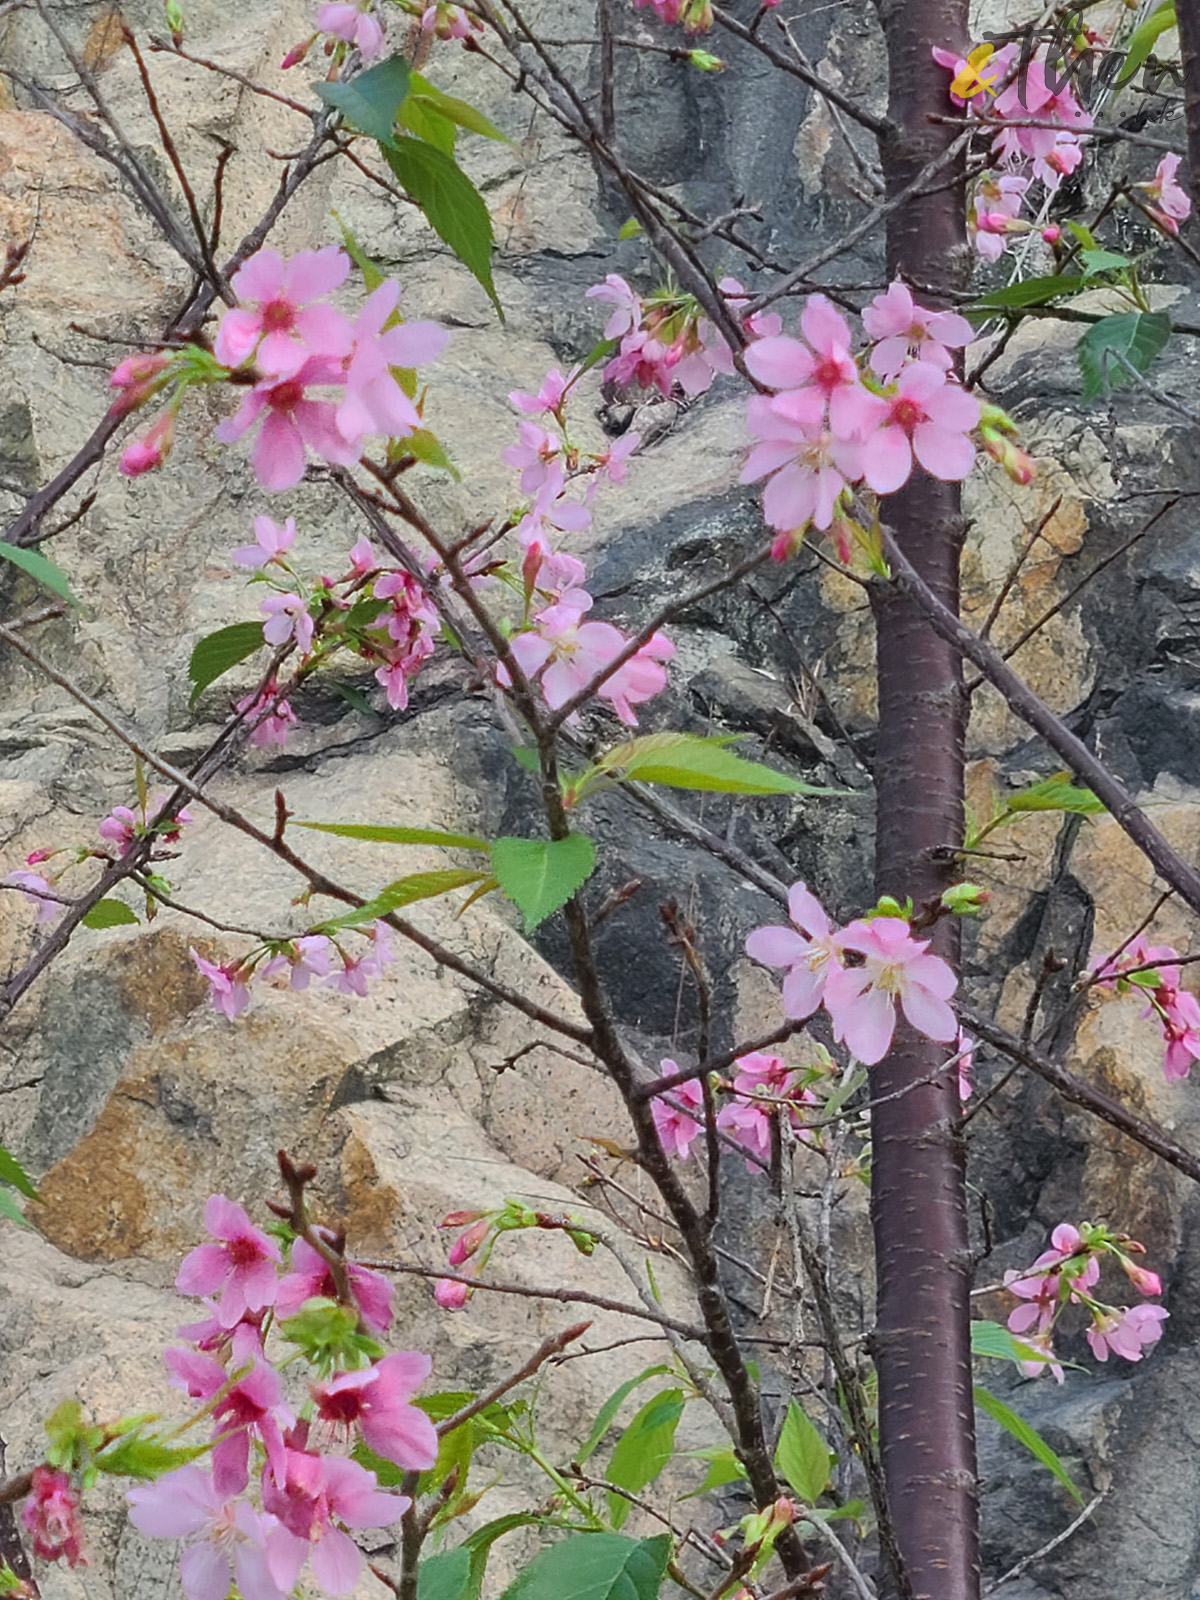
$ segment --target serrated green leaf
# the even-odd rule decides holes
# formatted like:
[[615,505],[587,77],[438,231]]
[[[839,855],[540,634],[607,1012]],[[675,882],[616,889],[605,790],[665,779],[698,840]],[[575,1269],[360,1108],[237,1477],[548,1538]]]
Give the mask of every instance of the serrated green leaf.
[[1058,1455],[1032,1426],[982,1386],[975,1385],[974,1394],[977,1405],[989,1415],[1036,1457],[1068,1491],[1076,1502],[1083,1505],[1083,1498]]
[[699,1487],[681,1498],[685,1499],[696,1497],[733,1482],[744,1481],[747,1475],[744,1467],[731,1447],[725,1446],[687,1453],[695,1458],[707,1460],[709,1464],[705,1477]]
[[494,287],[491,262],[493,235],[490,216],[478,191],[458,165],[441,151],[409,135],[380,139],[380,148],[394,175],[425,215],[434,230],[482,284],[503,322],[503,312]]
[[139,919],[134,911],[122,902],[112,898],[106,898],[97,902],[82,918],[82,925],[90,929],[98,930],[128,925],[139,925]]
[[490,847],[487,842],[474,836],[434,829],[384,825],[306,821],[292,820],[289,825],[351,839],[392,844],[424,844],[476,849],[487,851]]
[[813,1423],[795,1400],[790,1400],[786,1417],[775,1455],[775,1464],[797,1496],[808,1505],[813,1505],[828,1485],[830,1478],[830,1456],[828,1448]]
[[483,1581],[492,1546],[502,1537],[520,1527],[542,1524],[545,1519],[532,1511],[510,1513],[494,1519],[470,1535],[461,1546],[470,1552],[471,1560],[470,1581],[460,1600],[480,1600]]
[[457,129],[454,122],[440,113],[429,100],[411,93],[401,110],[398,120],[399,125],[419,139],[431,145],[449,157],[453,157],[457,138]]
[[0,1183],[9,1185],[31,1199],[37,1200],[38,1196],[32,1180],[22,1166],[6,1147],[0,1144]]
[[417,1600],[463,1600],[471,1579],[471,1554],[463,1545],[452,1551],[428,1557],[419,1564],[417,1575]]
[[331,213],[341,232],[345,249],[362,274],[365,286],[370,294],[385,281],[386,275],[378,265],[361,249],[353,233],[335,209]]
[[542,1550],[505,1591],[500,1600],[656,1600],[663,1582],[672,1549],[669,1534],[637,1542],[617,1533],[581,1533]]
[[[659,1476],[673,1455],[676,1431],[686,1403],[684,1391],[674,1388],[665,1390],[651,1398],[634,1416],[615,1446],[605,1474],[608,1481],[635,1494],[639,1493]],[[624,1497],[610,1492],[607,1497],[610,1519],[615,1528],[621,1528],[633,1509],[632,1503]]]
[[495,141],[512,145],[513,141],[506,135],[480,111],[466,102],[439,89],[420,73],[412,73],[410,93],[412,99],[426,102],[443,117],[469,131]]
[[1043,305],[1057,299],[1076,294],[1084,287],[1084,276],[1055,274],[1020,281],[986,294],[973,303],[972,309],[989,310]]
[[399,441],[404,452],[412,455],[425,464],[446,471],[457,481],[461,481],[462,475],[439,440],[430,430],[422,428],[415,431]]
[[1083,399],[1095,399],[1106,387],[1115,388],[1131,380],[1130,374],[1119,361],[1111,359],[1111,352],[1119,355],[1138,373],[1144,375],[1169,340],[1171,329],[1170,318],[1163,312],[1130,312],[1107,317],[1092,325],[1078,342],[1076,352],[1083,379]]
[[221,629],[200,639],[193,649],[189,663],[189,679],[193,685],[189,705],[194,706],[201,693],[226,672],[259,649],[264,642],[261,622],[239,622]]
[[33,1230],[33,1226],[20,1209],[10,1192],[4,1188],[0,1188],[0,1218],[5,1218],[19,1225]]
[[1018,1362],[1030,1360],[1045,1361],[1049,1359],[1044,1353],[1018,1339],[1003,1325],[984,1320],[972,1320],[970,1326],[972,1354],[994,1359],[1007,1360]]
[[210,1447],[206,1445],[187,1447],[170,1446],[159,1438],[133,1434],[120,1439],[95,1458],[95,1464],[100,1470],[113,1475],[123,1475],[145,1480],[154,1480],[206,1454]]
[[1006,810],[1013,812],[1056,811],[1088,815],[1100,815],[1106,811],[1106,807],[1091,790],[1075,785],[1068,774],[1059,774],[1003,798]]
[[397,116],[409,92],[411,72],[405,57],[396,54],[345,83],[322,81],[311,86],[322,101],[337,110],[352,127],[382,143],[391,137]]
[[1175,0],[1162,0],[1161,4],[1135,29],[1125,45],[1126,58],[1116,81],[1118,89],[1128,83],[1148,58],[1161,34],[1176,26]]
[[648,1367],[634,1377],[625,1381],[608,1397],[600,1408],[587,1439],[573,1459],[581,1465],[588,1460],[602,1441],[624,1401],[633,1390],[652,1377],[671,1374],[672,1370],[668,1365],[656,1364]]
[[1127,257],[1105,249],[1086,249],[1081,250],[1081,258],[1084,264],[1086,277],[1090,278],[1111,271],[1128,267],[1131,263]]
[[562,840],[553,841],[501,837],[492,846],[493,870],[502,890],[524,914],[526,933],[530,932],[569,899],[591,875],[595,866],[595,847],[587,836],[575,833]]
[[597,762],[594,770],[618,777],[686,789],[758,795],[787,794],[835,795],[844,792],[815,787],[734,754],[726,747],[730,740],[727,736],[708,737],[679,733],[665,733],[634,739],[610,751]]
[[320,924],[321,931],[329,932],[338,929],[358,926],[378,919],[406,906],[422,900],[439,897],[458,888],[478,883],[488,875],[477,870],[450,868],[411,874],[388,885],[364,905],[343,915]]
[[72,591],[66,574],[52,561],[40,552],[0,541],[0,559],[7,561],[77,608],[81,605]]

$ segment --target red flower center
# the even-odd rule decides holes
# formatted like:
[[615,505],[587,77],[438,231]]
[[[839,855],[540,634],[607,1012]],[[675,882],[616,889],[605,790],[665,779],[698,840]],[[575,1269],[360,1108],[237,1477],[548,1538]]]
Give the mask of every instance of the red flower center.
[[262,307],[261,318],[264,331],[268,333],[287,332],[293,328],[295,321],[295,312],[291,304],[285,300],[273,300]]
[[227,1254],[231,1265],[234,1269],[243,1270],[256,1264],[262,1258],[262,1253],[256,1241],[246,1236],[241,1236],[227,1243]]

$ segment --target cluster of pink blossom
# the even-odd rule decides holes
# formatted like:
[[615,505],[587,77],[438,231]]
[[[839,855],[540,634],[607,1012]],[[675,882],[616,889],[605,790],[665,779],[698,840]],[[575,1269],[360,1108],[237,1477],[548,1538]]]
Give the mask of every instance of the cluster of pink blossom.
[[802,340],[777,333],[757,340],[746,349],[746,365],[758,382],[775,393],[757,395],[748,402],[748,426],[761,442],[752,450],[742,475],[744,483],[768,478],[763,499],[764,515],[786,551],[797,532],[811,524],[823,532],[845,511],[850,486],[863,481],[878,494],[892,494],[908,480],[915,463],[943,481],[959,481],[969,473],[976,457],[971,432],[981,420],[979,403],[953,378],[951,350],[963,348],[974,337],[969,323],[956,313],[928,311],[916,305],[908,288],[898,281],[863,310],[863,323],[873,343],[866,380],[852,349],[850,326],[824,295],[810,295],[801,317]]
[[1091,1293],[1100,1276],[1102,1260],[1108,1255],[1116,1259],[1139,1294],[1159,1298],[1163,1288],[1157,1275],[1132,1261],[1130,1253],[1144,1254],[1144,1246],[1125,1236],[1085,1223],[1079,1228],[1063,1223],[1053,1230],[1050,1249],[1040,1254],[1028,1271],[1006,1271],[1003,1286],[1022,1302],[1008,1315],[1007,1328],[1038,1354],[1020,1363],[1027,1376],[1036,1376],[1049,1367],[1058,1382],[1063,1380],[1062,1368],[1055,1359],[1050,1339],[1058,1319],[1069,1304],[1084,1305],[1092,1318],[1086,1337],[1097,1360],[1106,1361],[1110,1351],[1133,1363],[1141,1359],[1144,1349],[1158,1342],[1168,1313],[1160,1306],[1113,1307],[1097,1300]]
[[[620,340],[619,349],[604,367],[604,376],[617,383],[657,389],[668,398],[676,384],[688,398],[708,391],[716,375],[730,375],[735,371],[732,350],[692,296],[665,288],[644,299],[618,274],[609,274],[602,283],[587,290],[587,296],[614,306],[604,330],[604,338]],[[745,319],[744,329],[751,341],[779,333],[782,323],[774,313],[756,313]],[[731,314],[737,316],[750,297],[736,279],[724,278],[719,285]]]
[[88,1564],[81,1516],[80,1497],[67,1472],[44,1464],[33,1468],[31,1489],[22,1507],[21,1524],[29,1535],[35,1556],[49,1562],[65,1559],[70,1567]]
[[1165,232],[1173,236],[1178,233],[1180,223],[1189,217],[1192,207],[1191,199],[1179,184],[1176,177],[1181,158],[1178,154],[1170,153],[1160,158],[1153,181],[1135,185],[1147,195],[1147,211],[1156,224]]
[[[366,438],[374,433],[388,439],[406,438],[421,426],[420,413],[396,375],[436,358],[449,335],[434,322],[400,322],[395,315],[400,286],[392,280],[376,287],[353,322],[328,301],[349,275],[351,259],[339,246],[301,251],[287,262],[275,250],[261,249],[236,272],[231,282],[240,304],[224,312],[213,348],[220,366],[209,377],[238,373],[251,380],[238,411],[218,426],[217,437],[227,443],[258,427],[250,458],[260,482],[274,492],[293,487],[302,480],[309,450],[331,464],[350,465],[358,460]],[[132,477],[160,465],[167,453],[179,399],[145,435],[126,450],[121,469]],[[119,403],[126,411],[152,393],[163,375],[142,370],[155,357],[138,357],[121,364],[112,381],[122,391]]]
[[1188,1077],[1193,1060],[1200,1059],[1200,1003],[1194,994],[1180,987],[1180,953],[1172,947],[1151,945],[1144,935],[1137,935],[1118,955],[1110,956],[1094,964],[1096,986],[1123,994],[1136,993],[1147,1002],[1143,1017],[1155,1016],[1160,1024],[1165,1045],[1164,1076],[1169,1083]]
[[457,1273],[455,1277],[438,1279],[433,1296],[438,1304],[448,1310],[461,1310],[474,1292],[472,1284],[460,1280],[478,1278],[484,1269],[501,1234],[529,1229],[564,1232],[581,1254],[589,1257],[595,1249],[596,1238],[581,1219],[576,1216],[535,1211],[520,1200],[508,1198],[501,1207],[491,1210],[465,1210],[448,1213],[439,1224],[439,1228],[461,1230],[448,1251],[446,1265]]
[[232,1021],[246,1011],[251,1002],[251,983],[270,980],[287,973],[290,989],[304,991],[315,977],[341,993],[365,998],[373,981],[378,981],[395,958],[388,925],[377,921],[367,928],[354,930],[369,938],[369,947],[361,956],[352,956],[339,942],[325,934],[315,933],[259,947],[248,955],[220,965],[208,960],[192,947],[189,952],[196,967],[209,984],[213,1008]]
[[[798,1138],[808,1142],[813,1136],[799,1107],[818,1104],[805,1075],[789,1067],[781,1057],[757,1052],[738,1057],[732,1085],[720,1085],[732,1095],[716,1114],[716,1126],[748,1152],[747,1171],[754,1173],[770,1162],[774,1124],[785,1110]],[[704,1091],[699,1078],[692,1078],[650,1101],[653,1118],[663,1148],[681,1159],[687,1158],[692,1143],[704,1128]],[[669,1077],[681,1070],[672,1059],[661,1061],[662,1074]]]
[[894,1033],[897,1001],[911,1027],[935,1041],[951,1044],[960,1040],[959,1025],[949,1002],[958,984],[950,964],[928,951],[928,942],[914,937],[907,919],[892,914],[853,921],[839,930],[831,924],[823,908],[802,882],[789,890],[790,927],[768,926],[753,931],[746,941],[746,953],[764,965],[786,969],[781,993],[786,1016],[805,1021],[823,1004],[830,1017],[835,1038],[865,1065],[877,1064],[888,1053]]

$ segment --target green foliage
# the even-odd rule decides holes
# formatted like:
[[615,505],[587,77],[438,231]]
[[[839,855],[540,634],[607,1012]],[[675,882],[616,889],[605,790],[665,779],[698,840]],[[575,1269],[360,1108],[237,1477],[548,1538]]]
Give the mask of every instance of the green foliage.
[[67,576],[54,562],[38,551],[0,541],[0,560],[4,560],[15,566],[73,606],[79,607],[80,603],[73,594]]
[[1082,1504],[1083,1498],[1058,1455],[1032,1426],[982,1386],[976,1385],[974,1391],[975,1403],[1038,1459],[1068,1491],[1077,1503]]
[[662,1364],[655,1364],[648,1367],[634,1377],[623,1382],[605,1401],[600,1408],[587,1439],[573,1459],[582,1465],[592,1456],[613,1423],[622,1404],[633,1390],[653,1377],[672,1374],[672,1368]]
[[830,1456],[828,1448],[814,1425],[795,1399],[789,1401],[787,1414],[775,1455],[775,1464],[797,1496],[808,1505],[813,1505],[830,1483]]
[[371,293],[385,281],[386,274],[362,249],[353,233],[334,209],[331,213],[341,232],[345,249],[362,274],[365,288]]
[[1126,57],[1117,80],[1118,89],[1129,82],[1149,57],[1159,37],[1165,32],[1176,26],[1175,0],[1162,0],[1155,10],[1136,27],[1125,46]]
[[318,931],[329,933],[341,928],[351,927],[374,921],[402,907],[421,900],[441,896],[457,888],[478,883],[489,876],[481,871],[452,868],[412,874],[388,885],[364,905],[338,917],[322,923]]
[[439,440],[430,430],[422,428],[415,431],[400,441],[402,450],[424,464],[447,472],[456,481],[461,481],[462,475]]
[[[684,1390],[672,1388],[662,1391],[650,1399],[635,1415],[619,1439],[610,1459],[605,1476],[613,1484],[636,1495],[657,1478],[670,1460],[674,1450],[675,1434],[686,1404]],[[633,1508],[632,1503],[623,1496],[610,1492],[608,1496],[609,1515],[614,1528],[621,1529]]]
[[1017,1338],[1003,1325],[984,1320],[971,1320],[971,1348],[975,1355],[1014,1362],[1037,1361],[1044,1362],[1050,1359],[1044,1352]]
[[261,622],[241,622],[230,625],[200,639],[192,651],[188,668],[192,689],[189,704],[194,707],[201,693],[226,672],[256,651],[264,642]]
[[282,1337],[295,1345],[323,1378],[336,1368],[354,1369],[381,1358],[385,1351],[376,1340],[358,1330],[358,1317],[355,1311],[330,1299],[315,1297],[306,1302],[299,1312],[279,1324]]
[[208,1444],[189,1447],[171,1446],[159,1437],[145,1435],[138,1429],[121,1437],[95,1457],[95,1465],[103,1472],[146,1480],[156,1479],[208,1453]]
[[500,837],[492,846],[492,862],[495,876],[502,890],[523,911],[526,933],[531,932],[573,895],[590,876],[595,866],[595,847],[585,835],[575,833],[562,840],[550,841]]
[[420,1563],[418,1572],[417,1600],[462,1600],[469,1585],[471,1572],[471,1553],[464,1545],[449,1552],[428,1557]]
[[1076,294],[1083,288],[1085,281],[1082,275],[1054,274],[1019,281],[981,296],[970,308],[972,312],[989,312],[993,310],[1012,309],[1041,306]]
[[693,1498],[731,1483],[746,1480],[746,1470],[731,1446],[718,1446],[688,1453],[694,1458],[708,1461],[708,1467],[704,1478],[699,1487],[681,1498]]
[[671,1551],[671,1540],[667,1534],[637,1542],[617,1533],[581,1533],[542,1550],[505,1591],[500,1600],[655,1600],[663,1583]]
[[106,898],[97,902],[82,918],[82,925],[90,929],[104,929],[127,925],[139,925],[139,919],[134,911],[122,902],[112,898]]
[[595,765],[572,783],[572,792],[579,799],[604,779],[640,781],[683,789],[755,795],[798,794],[834,795],[844,792],[815,787],[738,756],[727,748],[733,736],[705,737],[682,733],[664,733],[635,738],[606,753]]
[[988,802],[987,814],[970,818],[965,841],[966,848],[973,848],[994,831],[1011,823],[1023,814],[1038,812],[1057,812],[1089,816],[1105,814],[1106,807],[1092,791],[1075,784],[1069,772],[1060,772],[1016,792],[999,797],[993,793]]
[[31,1179],[23,1167],[4,1146],[0,1144],[0,1217],[11,1221],[22,1227],[32,1228],[10,1191],[14,1189],[29,1199],[38,1200],[37,1192]]
[[414,199],[437,234],[479,280],[503,321],[503,314],[494,285],[491,262],[493,234],[490,216],[476,188],[449,155],[420,139],[406,135],[380,139],[380,150],[401,186]]
[[392,844],[424,844],[485,850],[490,848],[486,842],[473,836],[434,829],[384,825],[293,820],[289,825],[351,839]]
[[404,57],[397,54],[344,83],[324,81],[311,85],[319,98],[340,113],[345,121],[358,131],[382,143],[391,138],[398,115],[410,89],[411,70]]
[[1083,398],[1088,401],[1099,396],[1107,385],[1112,389],[1130,381],[1130,374],[1120,362],[1111,358],[1117,354],[1138,373],[1144,375],[1169,340],[1171,329],[1170,317],[1160,312],[1134,311],[1107,317],[1091,326],[1076,345],[1076,353],[1083,380]]
[[415,102],[424,106],[444,120],[489,139],[511,145],[512,141],[480,111],[466,102],[439,89],[420,73],[412,72],[410,78],[409,105]]

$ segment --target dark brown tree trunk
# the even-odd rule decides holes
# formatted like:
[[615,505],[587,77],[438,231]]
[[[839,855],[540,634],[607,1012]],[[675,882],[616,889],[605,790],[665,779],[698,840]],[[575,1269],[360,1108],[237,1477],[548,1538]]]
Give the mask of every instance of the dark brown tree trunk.
[[1176,0],[1176,15],[1180,41],[1185,101],[1188,159],[1188,188],[1195,205],[1200,207],[1200,0]]
[[[972,1600],[979,1592],[976,1464],[969,1333],[970,1257],[956,1068],[943,1066],[953,1052],[916,1034],[901,1021],[892,1053],[874,1072],[872,1209],[878,1279],[874,1353],[879,1375],[881,1451],[891,1511],[905,1568],[895,1587],[922,1600]],[[909,599],[891,592],[876,600],[878,699],[876,880],[878,891],[922,905],[939,897],[953,877],[945,850],[962,842],[965,708],[959,659]],[[878,0],[889,57],[889,131],[880,141],[888,195],[899,192],[944,151],[955,131],[928,119],[947,107],[948,74],[931,59],[933,45],[967,47],[967,0]],[[961,163],[942,169],[929,185],[937,191],[908,201],[888,217],[888,275],[906,278],[920,304],[942,304],[945,290],[962,287],[969,268]],[[957,614],[962,523],[959,487],[934,481],[918,469],[908,486],[884,502],[883,513],[902,549],[939,598]],[[933,930],[933,949],[957,964],[957,927],[947,918]]]

